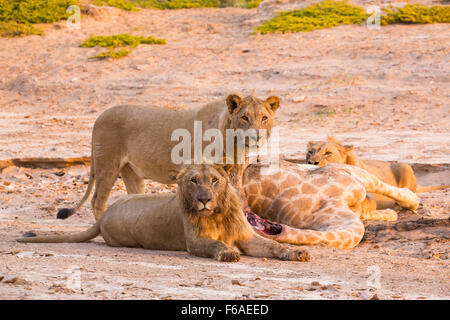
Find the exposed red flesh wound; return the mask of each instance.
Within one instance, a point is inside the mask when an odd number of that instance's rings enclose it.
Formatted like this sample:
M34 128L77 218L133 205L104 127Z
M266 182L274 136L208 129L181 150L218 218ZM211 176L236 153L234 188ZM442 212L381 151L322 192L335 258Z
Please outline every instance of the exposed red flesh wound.
M262 218L257 215L254 213L248 211L244 211L244 213L249 223L256 229L269 235L277 235L281 233L283 228L282 224L278 224Z

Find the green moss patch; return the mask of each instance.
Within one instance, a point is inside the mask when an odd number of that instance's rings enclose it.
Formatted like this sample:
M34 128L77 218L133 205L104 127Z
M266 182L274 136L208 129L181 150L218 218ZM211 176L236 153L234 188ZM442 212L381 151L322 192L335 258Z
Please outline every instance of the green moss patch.
M307 31L334 27L339 25L348 24L360 24L366 21L369 16L362 8L351 4L346 1L337 1L327 0L322 2L313 4L303 9L283 12L255 29L255 33L259 33L263 34L280 32L281 33ZM391 6L383 9L384 14L381 15L381 24L384 25L402 23L450 23L450 6L435 6L429 7L418 4L408 4L403 7L395 7Z
M116 7L124 10L131 11L137 11L138 9L132 2L124 0L94 0L93 3L95 5L101 6L103 5L107 5L112 7Z
M127 3L135 8L138 7L158 9L172 9L195 8L205 8L228 7L256 8L262 0L107 0L95 0L97 1L107 3L108 5L122 8L126 10L130 10L125 8L123 3Z
M107 58L111 58L116 59L124 57L128 55L131 51L127 49L123 48L121 49L116 51L112 49L111 49L107 51L103 52L96 56L92 56L88 58L90 59L95 59L102 60Z
M110 57L115 59L127 56L131 51L122 47L135 48L141 44L145 44L149 45L154 44L166 44L166 39L161 39L155 38L151 36L146 37L142 36L135 36L127 34L119 34L121 35L101 36L92 36L79 45L82 47L91 48L97 46L105 47L109 48L109 50L100 54L97 56L90 57L90 59L104 59ZM113 50L121 47L123 48L120 50Z
M42 35L44 31L30 24L22 24L11 21L12 22L0 22L0 36L3 37L20 37L33 34L38 35Z
M381 17L381 24L384 25L401 23L410 24L419 24L442 23L450 23L450 6L440 6L438 5L430 7L419 5L421 4L407 4L403 7L396 7L390 6L383 9L384 13Z
M0 0L0 36L7 37L14 37L32 34L37 34L42 35L43 31L31 24L38 23L51 23L68 18L69 14L65 13L68 7L77 3L75 0Z
M255 29L256 32L264 34L268 33L277 32L285 33L289 32L312 31L310 30L329 28L344 24L352 24L361 23L369 17L362 8L352 5L345 1L332 1L328 0L322 2L313 4L302 9L282 12L277 16Z
M19 23L50 23L66 19L70 16L66 13L68 7L77 3L75 0L0 0L0 21L4 22L13 21Z

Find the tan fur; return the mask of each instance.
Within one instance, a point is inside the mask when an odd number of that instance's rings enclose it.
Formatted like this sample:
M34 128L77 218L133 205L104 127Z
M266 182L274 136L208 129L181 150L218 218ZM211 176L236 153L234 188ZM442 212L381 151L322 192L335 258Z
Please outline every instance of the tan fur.
M405 188L397 188L384 183L373 175L358 167L341 164L331 164L322 168L309 165L300 165L282 161L279 167L270 172L262 172L263 167L255 164L246 168L241 179L237 179L238 185L240 180L243 187L244 197L252 211L263 218L285 225L280 233L276 235L270 235L260 232L263 236L281 242L302 245L320 244L324 243L336 248L349 249L357 245L364 235L364 226L360 219L397 220L397 213L391 210L375 211L375 204L367 199L366 192L375 192L392 198L401 206L414 210L419 207L419 200L413 192Z
M208 104L197 110L178 110L150 107L128 106L117 106L104 111L97 119L94 125L92 136L92 151L90 176L88 188L82 200L73 208L60 210L57 217L64 219L76 212L88 198L95 181L95 187L92 203L96 220L100 218L106 208L106 204L111 190L120 174L123 178L128 194L143 194L145 188L144 179L150 179L167 184L174 183L177 173L181 170L181 165L174 164L171 159L171 151L180 141L171 141L172 132L176 129L188 129L193 140L194 134L194 121L202 121L202 128L203 132L211 128L220 129L225 139L225 129L265 129L270 134L273 124L275 114L280 102L279 98L272 96L264 100L251 96L244 98L236 94L231 94L224 98Z
M113 246L140 247L157 250L186 250L190 253L197 256L214 258L220 261L238 261L241 252L247 255L260 257L277 258L284 260L306 261L310 259L308 252L299 248L294 248L260 236L254 232L252 228L247 222L243 213L242 203L236 191L230 184L226 173L220 166L202 165L192 165L180 172L177 180L179 187L176 195L129 195L120 199L112 205L95 225L86 231L77 234L52 236L24 237L16 240L20 242L40 243L59 242L80 242L89 240L101 234L108 245Z
M345 145L340 141L332 137L328 137L327 141L312 141L308 142L308 149L306 159L307 163L317 165L322 167L330 163L342 163L359 167L364 169L377 177L384 182L397 187L410 189L412 191L417 193L449 188L450 185L422 187L417 187L417 182L412 167L405 163L392 163L384 161L370 160L360 160L353 152L353 145ZM374 194L378 209L388 208L394 205L393 201L378 194Z

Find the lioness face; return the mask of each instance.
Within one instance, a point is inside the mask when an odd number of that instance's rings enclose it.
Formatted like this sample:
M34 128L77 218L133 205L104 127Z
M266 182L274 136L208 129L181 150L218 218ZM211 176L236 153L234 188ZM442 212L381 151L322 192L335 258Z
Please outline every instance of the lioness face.
M306 162L313 165L324 166L330 163L345 163L345 154L353 149L353 146L348 146L335 143L331 142L322 141L318 141L314 142L310 141L308 144L308 149L306 157Z
M192 214L197 214L203 216L209 216L213 214L220 213L219 206L220 196L225 193L226 189L228 186L228 178L224 170L219 166L201 164L203 165L191 165L186 169L182 170L178 176L177 182L183 197L184 204L186 211Z
M251 96L243 98L236 94L230 94L227 98L227 102L228 110L231 116L231 125L230 129L241 129L245 131L249 129L256 129L256 136L254 135L247 139L245 143L246 147L252 147L261 146L270 135L273 125L276 110L279 108L280 100L277 96L270 96L265 100L261 100L255 97ZM261 130L266 130L266 134L262 134Z

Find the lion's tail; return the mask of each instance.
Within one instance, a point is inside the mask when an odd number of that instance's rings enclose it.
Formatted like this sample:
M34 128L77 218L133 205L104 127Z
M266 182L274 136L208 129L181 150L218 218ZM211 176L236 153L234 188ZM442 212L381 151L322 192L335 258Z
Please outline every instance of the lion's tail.
M69 243L82 242L87 241L94 238L100 234L100 220L95 225L84 231L78 233L72 234L57 235L45 236L37 236L32 233L28 233L24 234L21 238L16 239L16 241L24 243L65 243L63 242Z
M94 158L91 154L91 158L90 173L89 178L88 187L83 197L79 203L74 207L70 208L63 208L58 211L57 215L57 219L66 219L74 214L85 202L88 199L94 185L95 180L94 171Z
M439 190L446 189L450 188L450 185L442 185L438 186L433 186L417 187L416 192L417 193L422 193L431 191L435 190Z

